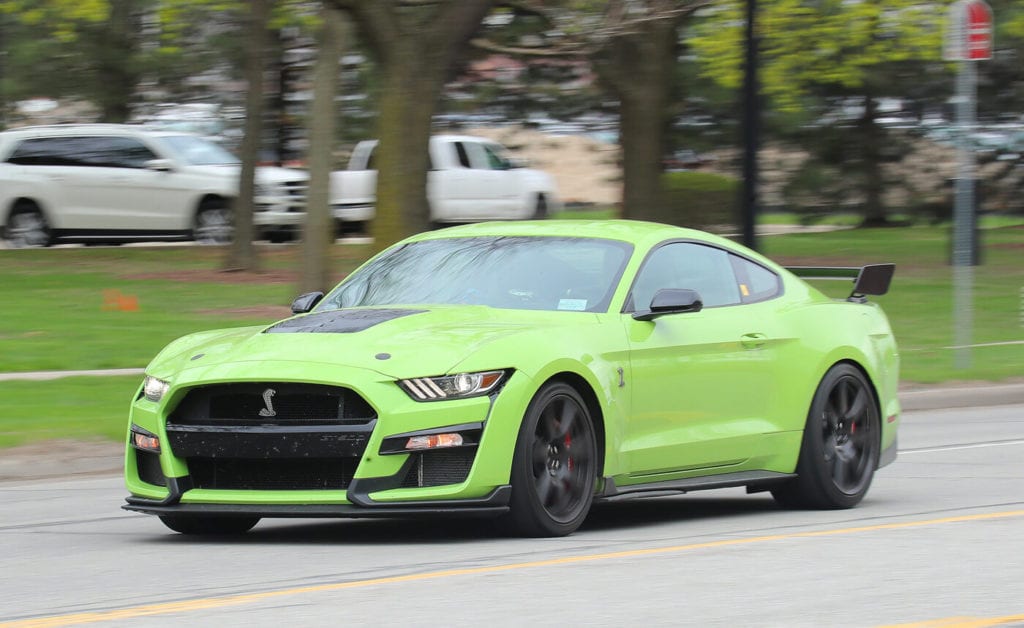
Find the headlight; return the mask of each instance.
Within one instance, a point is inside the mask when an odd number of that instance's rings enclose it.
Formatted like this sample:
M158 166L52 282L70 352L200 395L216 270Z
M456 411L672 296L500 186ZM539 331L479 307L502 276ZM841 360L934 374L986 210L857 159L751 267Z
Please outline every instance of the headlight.
M266 183L256 183L254 186L254 197L266 197L275 196L277 191L277 185Z
M154 402L159 402L171 385L167 382L151 376L147 375L144 380L143 386L143 390L145 398Z
M506 370L491 371L400 380L399 384L414 400L423 401L458 399L485 395L496 389L505 380Z

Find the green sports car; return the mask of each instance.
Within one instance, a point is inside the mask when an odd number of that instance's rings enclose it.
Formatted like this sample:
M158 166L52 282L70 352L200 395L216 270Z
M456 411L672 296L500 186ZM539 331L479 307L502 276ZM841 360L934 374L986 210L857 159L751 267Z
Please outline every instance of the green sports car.
M851 508L865 496L876 469L895 460L899 417L897 348L886 316L866 296L886 293L894 268L887 263L859 268L784 268L750 250L715 235L658 224L627 221L543 221L478 224L429 232L406 239L372 258L329 293L302 294L292 305L295 316L273 324L191 334L170 344L152 361L130 409L126 457L127 509L157 515L172 530L195 535L247 532L262 517L385 517L431 515L491 515L515 533L537 536L566 535L579 528L595 500L737 486L768 492L786 507ZM827 297L798 276L849 277L853 290L845 301Z

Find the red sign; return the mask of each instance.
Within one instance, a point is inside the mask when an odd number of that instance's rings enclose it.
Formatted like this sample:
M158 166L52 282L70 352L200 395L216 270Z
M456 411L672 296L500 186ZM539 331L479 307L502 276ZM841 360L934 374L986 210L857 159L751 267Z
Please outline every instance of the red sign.
M993 48L993 15L991 9L984 0L960 0L952 5L949 10L944 55L945 60L961 61L991 60Z

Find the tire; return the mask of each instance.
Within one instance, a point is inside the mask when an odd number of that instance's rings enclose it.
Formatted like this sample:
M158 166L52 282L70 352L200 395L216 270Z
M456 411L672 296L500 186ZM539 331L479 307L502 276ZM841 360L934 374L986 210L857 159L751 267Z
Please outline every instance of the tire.
M285 229L272 230L267 234L267 238L270 243L277 244L287 243L295 240L295 235L292 231Z
M798 477L771 491L773 496L781 505L798 508L843 509L857 505L867 492L877 467L880 448L880 413L873 389L861 371L850 364L841 363L832 367L823 378L814 396L804 431L796 472Z
M544 194L539 194L537 197L533 218L538 220L548 218L548 213L547 201Z
M164 515L159 517L166 527L178 533L189 535L235 535L242 534L250 530L259 522L260 518L252 516L206 516L184 515Z
M53 239L51 229L42 211L33 201L19 201L13 207L5 225L3 233L4 240L10 248L21 248L44 247L51 246Z
M543 386L530 403L520 428L512 463L510 511L500 523L507 531L521 536L542 537L565 536L575 531L585 519L592 503L597 471L596 441L592 419L585 403L577 391L567 384L554 382Z
M199 245L219 245L231 243L233 236L233 219L230 208L221 201L203 201L197 212L193 232L193 238Z

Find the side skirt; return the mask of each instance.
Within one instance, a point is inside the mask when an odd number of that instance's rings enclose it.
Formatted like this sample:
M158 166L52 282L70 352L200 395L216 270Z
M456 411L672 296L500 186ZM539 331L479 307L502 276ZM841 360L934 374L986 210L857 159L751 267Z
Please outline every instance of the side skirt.
M795 477L797 475L766 471L744 471L738 472L684 479L663 481L617 487L613 477L604 478L604 490L594 497L598 501L611 501L636 497L651 497L669 494L684 493L694 491L743 486L747 487L748 492L759 492L779 483Z

